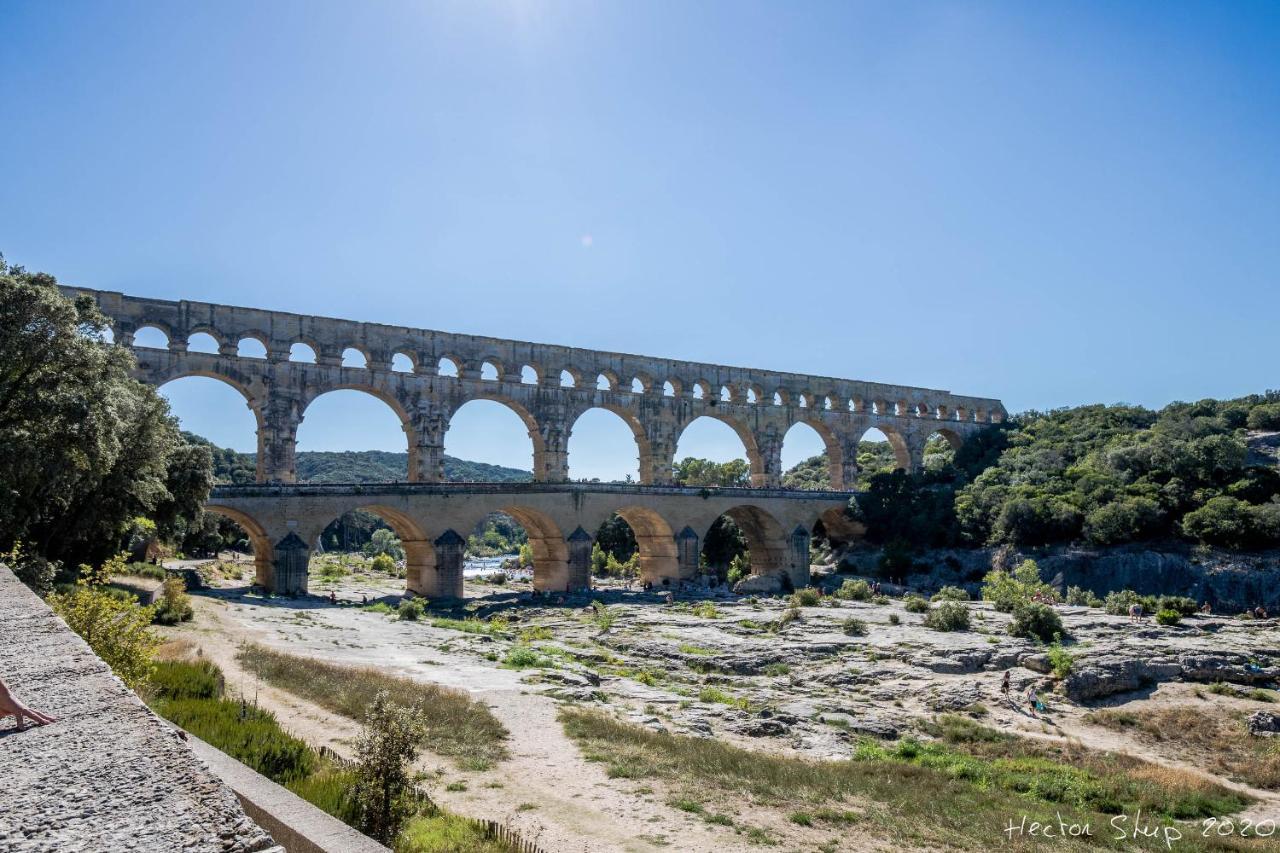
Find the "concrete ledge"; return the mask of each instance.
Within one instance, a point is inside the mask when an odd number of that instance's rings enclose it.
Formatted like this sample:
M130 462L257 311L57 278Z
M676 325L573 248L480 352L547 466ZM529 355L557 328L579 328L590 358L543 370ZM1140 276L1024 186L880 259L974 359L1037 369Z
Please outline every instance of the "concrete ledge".
M170 726L151 712L59 617L4 566L0 564L0 676L24 704L56 718L55 723L18 732L12 716L0 719L0 850L27 853L34 851L194 851L198 853L256 853L280 850L270 836L247 816L232 791L204 766Z
M186 734L192 751L234 792L245 812L264 828L290 853L390 853L388 849L281 786L192 735Z

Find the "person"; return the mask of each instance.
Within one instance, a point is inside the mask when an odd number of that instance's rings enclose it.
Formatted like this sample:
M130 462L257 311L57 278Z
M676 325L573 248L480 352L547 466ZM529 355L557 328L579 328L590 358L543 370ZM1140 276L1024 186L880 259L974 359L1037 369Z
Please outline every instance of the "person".
M329 598L331 604L337 604L336 592L332 591L331 590Z
M368 603L366 594L362 594L361 598L362 600L362 606L364 606Z
M1254 611L1254 617L1257 619L1264 619L1269 618L1266 609L1261 605L1257 605Z
M1043 707L1039 700L1035 685L1028 686L1026 697L1031 715L1035 716L1037 710Z
M1201 606L1200 610L1201 614L1207 615L1211 614L1212 611L1210 603L1207 601Z
M25 729L24 718L29 719L37 726L53 723L55 719L40 712L31 709L14 697L2 679L0 679L0 719L11 715L15 717L17 730L21 731Z
M1002 681L1001 688L1001 693L1007 697L1011 688L1011 674L1010 670L1005 670Z

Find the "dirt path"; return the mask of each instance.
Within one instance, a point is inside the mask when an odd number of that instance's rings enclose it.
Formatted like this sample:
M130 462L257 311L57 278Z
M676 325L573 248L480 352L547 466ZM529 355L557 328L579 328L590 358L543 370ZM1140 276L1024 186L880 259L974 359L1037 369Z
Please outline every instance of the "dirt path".
M519 673L476 666L473 660L413 643L414 655L406 655L403 641L388 643L408 627L349 608L308 607L307 630L299 630L293 617L206 596L194 596L197 617L191 625L165 630L170 639L191 641L224 672L230 689L255 698L297 736L349 756L359 724L259 680L240 665L235 656L242 643L255 643L278 650L353 665L379 665L403 675L465 689L490 707L512 734L509 744L511 758L489 772L463 772L446 759L429 753L419 760L418 768L439 775L440 782L431 785L432 796L449 811L506 822L549 851L592 853L607 851L656 851L670 846L693 853L754 849L731 831L709 825L667 805L661 784L609 779L601 765L584 761L557 721L555 700L524 689ZM359 639L359 643L322 643L314 634L336 632ZM447 642L450 633L416 625L413 633L434 632ZM447 782L463 782L465 791L445 791Z

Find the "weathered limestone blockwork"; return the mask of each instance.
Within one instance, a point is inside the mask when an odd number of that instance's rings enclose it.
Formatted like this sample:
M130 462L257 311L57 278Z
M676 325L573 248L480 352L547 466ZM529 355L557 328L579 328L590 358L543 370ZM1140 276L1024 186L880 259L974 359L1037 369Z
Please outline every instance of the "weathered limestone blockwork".
M306 592L305 568L310 546L333 519L359 508L385 519L406 545L407 589L430 598L461 598L464 536L491 512L508 512L526 529L533 552L535 588L563 592L588 586L593 533L616 512L628 522L638 539L641 576L659 585L695 576L702 539L721 514L736 520L751 548L753 573L784 576L796 588L809 583L809 534L820 520L829 530L839 528L849 496L845 493L754 489L712 489L604 484L404 484L351 485L285 485L217 486L205 508L239 520L251 538L258 561L258 582L268 589L287 594Z
M29 851L191 851L213 853L279 851L268 834L246 816L233 793L201 763L173 729L148 710L89 648L4 566L0 564L0 674L13 691L31 706L56 718L56 723L16 733L11 716L0 723L0 850L22 853Z
M487 514L501 509L526 528L533 553L535 586L549 591L586 586L593 532L615 511L627 521L639 542L641 570L646 579L669 583L696 575L700 543L717 517L726 513L744 529L751 545L753 572L783 575L796 586L809 582L808 545L817 520L834 530L857 474L857 447L873 427L887 435L902 469L917 470L930 435L941 434L954 446L1006 415L1000 401L928 389L675 360L315 317L198 302L145 299L112 292L64 288L65 293L90 295L112 320L115 343L135 349L138 379L158 385L186 376L214 377L239 390L258 421L258 482L276 486L218 488L208 506L240 523L254 543L259 584L281 593L305 592L309 552L325 525L346 511L362 508L380 515L396 530L407 551L408 590L437 598L461 596L464 536ZM294 485L296 433L311 402L328 391L357 389L381 399L398 415L406 435L409 484L325 489ZM534 487L441 484L445 433L456 410L473 399L495 400L513 410L525 424L533 446ZM703 415L728 423L742 441L750 464L752 489L699 490L670 488L677 443L685 427ZM641 485L570 485L569 437L579 417L594 407L614 412L630 427L636 443ZM781 491L783 439L798 422L811 426L826 443L833 493ZM136 333L151 326L168 336L167 348L134 347ZM200 332L214 337L217 353L190 352L189 337ZM290 361L291 349L301 343L314 350L315 362ZM343 367L343 353L351 348L364 356L366 367ZM261 342L266 358L239 355L245 340ZM395 356L404 356L411 370L393 370Z
M938 432L956 446L986 425L1005 418L1000 400L958 395L939 390L743 368L332 319L206 303L139 298L111 292L64 287L64 292L90 294L113 321L116 343L132 346L138 329L154 327L168 336L168 349L136 348L139 378L157 385L185 376L215 377L238 389L258 419L259 481L294 483L296 432L312 400L335 389L358 389L380 398L398 414L406 434L410 482L442 481L443 441L453 412L472 399L492 399L509 407L523 419L533 445L534 480L552 482L569 479L568 441L578 417L591 408L605 408L625 420L635 437L642 484L669 484L679 435L697 417L708 416L730 424L745 445L754 487L775 487L780 483L782 439L793 425L804 422L815 429L827 447L833 489L847 488L856 476L856 448L864 433L876 427L888 436L904 469L918 468L928 436ZM211 335L218 344L218 353L190 352L186 343L195 332ZM239 344L246 339L262 342L267 358L239 357ZM315 364L289 361L291 346L301 343L315 351ZM341 367L347 348L363 353L368 367ZM412 372L392 370L395 355L406 356Z

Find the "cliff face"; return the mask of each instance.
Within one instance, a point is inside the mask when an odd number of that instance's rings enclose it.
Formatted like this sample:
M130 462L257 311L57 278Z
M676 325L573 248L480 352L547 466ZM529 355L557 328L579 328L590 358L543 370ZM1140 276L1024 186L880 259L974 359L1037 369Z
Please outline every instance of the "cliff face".
M1210 603L1215 612L1232 614L1261 605L1272 611L1280 610L1280 551L1245 553L1187 548L1174 544L1164 547L1024 549L1015 559L1034 558L1041 568L1042 577L1063 591L1070 586L1080 586L1102 596L1111 591L1130 589L1145 595L1182 595ZM930 567L909 574L912 585L935 589L947 584L965 587L973 594L980 589L982 576L990 569L995 549L951 550L930 551L917 557L917 563ZM877 574L878 551L856 551L844 555L844 562L862 573Z

